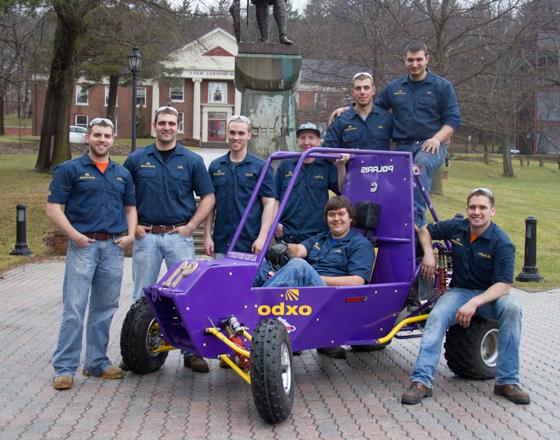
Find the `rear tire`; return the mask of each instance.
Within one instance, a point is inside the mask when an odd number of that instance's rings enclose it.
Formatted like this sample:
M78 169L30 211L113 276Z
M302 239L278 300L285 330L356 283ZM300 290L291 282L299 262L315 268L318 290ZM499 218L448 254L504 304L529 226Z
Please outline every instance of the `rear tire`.
M470 326L466 329L456 324L448 329L444 346L445 348L445 358L450 369L458 376L462 378L478 380L485 380L494 378L496 373L496 364L498 353L498 338L499 330L497 321L483 319L475 316L472 320Z
M265 319L257 324L252 337L250 355L250 372L252 393L256 408L263 419L272 424L280 422L288 418L293 407L294 391L294 384L293 361L291 345L285 326L280 321L273 319Z
M138 374L147 374L159 370L164 363L168 355L168 352L155 353L154 350L163 345L164 341L159 328L159 324L155 318L149 305L146 298L144 297L137 301L132 305L125 318L122 329L120 342L122 359L130 370Z

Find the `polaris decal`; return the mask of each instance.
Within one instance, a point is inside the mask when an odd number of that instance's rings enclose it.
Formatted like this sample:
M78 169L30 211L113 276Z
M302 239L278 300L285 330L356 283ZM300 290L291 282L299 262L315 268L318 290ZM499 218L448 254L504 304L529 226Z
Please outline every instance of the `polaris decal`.
M378 173L391 173L395 170L393 165L376 165L374 166L365 166L361 167L361 174Z

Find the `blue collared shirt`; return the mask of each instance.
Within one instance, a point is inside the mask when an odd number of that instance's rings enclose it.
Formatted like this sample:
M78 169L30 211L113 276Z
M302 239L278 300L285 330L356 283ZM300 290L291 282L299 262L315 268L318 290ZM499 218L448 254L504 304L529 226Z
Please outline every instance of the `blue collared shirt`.
M291 243L300 243L304 240L328 229L324 216L323 209L329 198L329 189L339 195L338 182L338 173L335 165L323 159L315 159L311 164L304 164L280 220L284 227L284 234L283 239ZM297 159L282 161L276 173L276 199L281 200L288 186L297 163Z
M389 83L376 99L375 104L387 110L392 110L393 118L393 128L392 139L397 142L410 142L426 140L432 137L446 124L456 130L461 126L461 119L457 100L453 86L449 81L428 71L425 80L417 82L410 80L407 74Z
M374 105L370 113L364 121L356 111L353 106L341 114L333 123L326 132L323 144L324 147L337 148L349 148L379 150L389 150L390 140L393 127L392 115L387 111L380 107Z
M428 230L434 240L448 240L452 242L453 256L453 274L450 286L476 290L485 290L494 284L500 282L513 284L515 248L507 234L495 224L491 223L487 230L472 243L470 243L470 228L468 219L451 219L428 225Z
M72 226L81 233L102 232L116 234L128 231L124 206L135 206L134 185L130 174L127 169L111 160L104 173L102 174L86 152L81 157L64 162L55 168L49 188L48 202L64 205L64 212Z
M228 248L262 171L265 162L255 155L248 153L244 160L237 164L231 163L229 152L227 154L216 159L209 165L209 171L215 190L216 201L214 230L213 235L215 253L225 253ZM258 196L248 217L235 249L236 251L249 252L260 231L263 208L261 197L274 198L274 189L272 173L269 169L265 178L259 190Z
M174 151L164 163L154 143L144 148L137 150L128 157L124 165L130 172L135 183L138 214L139 223L151 225L175 225L189 222L196 209L196 203L193 192L198 196L202 196L212 193L214 189L209 175L204 164L202 157L177 144Z
M373 245L361 233L350 230L346 236L337 240L333 239L331 233L327 231L310 238L300 243L306 248L308 253L307 260L312 267L321 275L328 276L338 276L357 275L364 279L366 283L369 283L371 276L375 259L375 255Z

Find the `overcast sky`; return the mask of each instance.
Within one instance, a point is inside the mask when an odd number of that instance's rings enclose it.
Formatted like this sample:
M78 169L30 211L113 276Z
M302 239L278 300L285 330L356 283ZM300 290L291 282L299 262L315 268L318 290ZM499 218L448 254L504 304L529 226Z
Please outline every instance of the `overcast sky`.
M286 0L301 11L305 6L308 2L308 0ZM215 0L195 0L194 3L197 3L201 5L212 5L217 3L217 1ZM246 0L242 0L241 3L243 9L247 8L246 7Z

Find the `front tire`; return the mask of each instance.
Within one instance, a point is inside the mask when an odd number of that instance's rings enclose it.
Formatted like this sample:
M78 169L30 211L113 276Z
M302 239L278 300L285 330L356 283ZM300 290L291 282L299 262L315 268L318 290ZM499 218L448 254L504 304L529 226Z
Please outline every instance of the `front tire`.
M445 358L450 369L458 376L462 378L478 380L485 380L494 378L496 373L496 363L498 355L498 338L499 330L497 321L482 319L484 318L474 316L468 328L464 328L456 324L449 328L446 335L445 348Z
M163 345L164 341L160 331L159 324L155 318L149 305L146 298L142 297L132 305L125 318L122 329L120 342L122 359L130 370L138 374L147 374L159 370L164 363L168 355L168 351L159 353L152 351Z
M280 422L289 417L293 406L294 390L293 356L290 341L285 327L280 321L273 319L265 319L257 324L252 337L250 355L250 372L252 393L256 408L263 419L272 424Z

